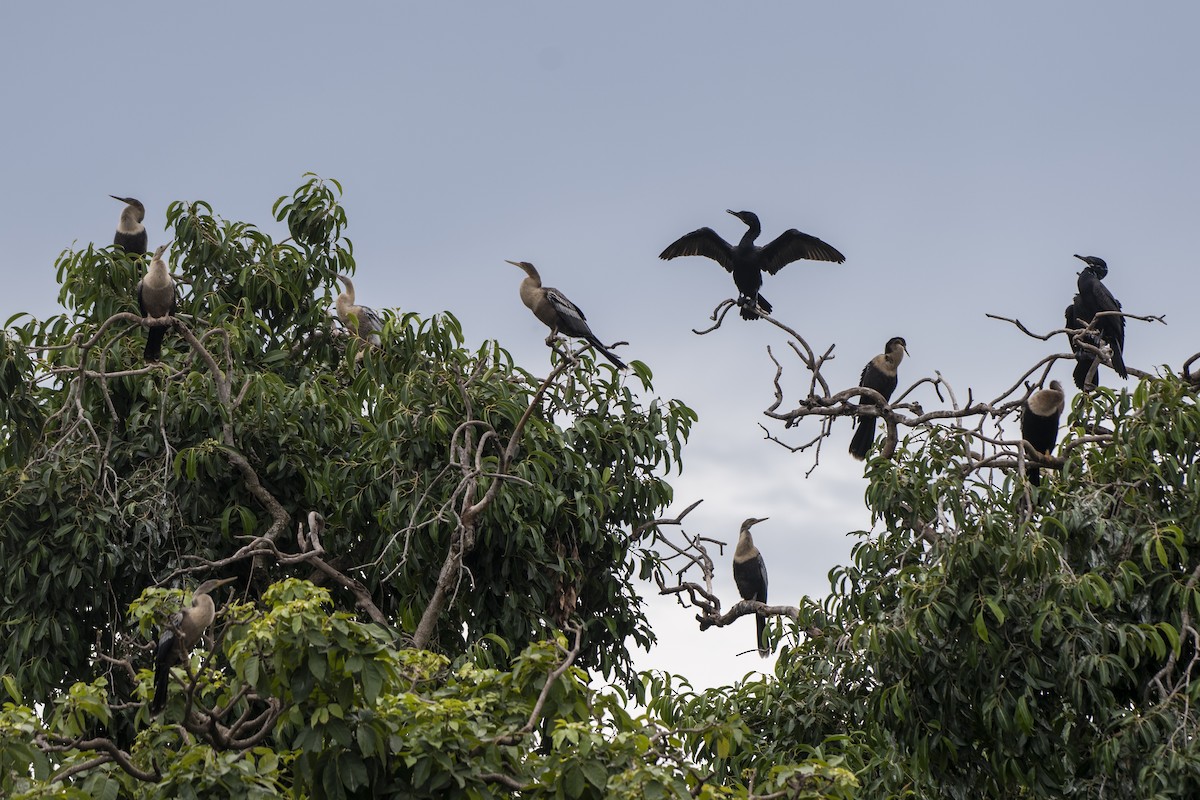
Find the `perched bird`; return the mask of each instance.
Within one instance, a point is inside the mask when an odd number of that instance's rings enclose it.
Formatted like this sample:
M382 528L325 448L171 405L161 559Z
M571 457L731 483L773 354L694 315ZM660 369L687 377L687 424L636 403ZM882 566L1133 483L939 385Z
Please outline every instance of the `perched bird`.
M763 270L773 275L786 265L800 259L816 260L842 263L846 259L839 251L822 240L794 229L787 230L765 246L758 246L753 243L762 231L758 217L752 212L726 210L747 225L748 229L737 246L731 246L712 229L704 227L684 235L666 248L659 257L665 260L683 256L703 256L716 261L732 274L740 295L738 301L742 318L748 320L758 319L761 313L771 313L773 306L759 294Z
M174 313L176 306L175 282L170 275L163 256L168 245L161 245L156 250L146 275L137 284L137 296L140 313L145 318L159 318L166 317ZM148 362L158 361L161 356L161 345L166 331L171 325L150 325L143 357Z
M380 344L379 334L383 328L383 322L378 313L371 308L366 306L357 305L355 301L355 290L352 282L348 277L338 274L337 278L345 288L336 299L336 312L339 319L349 331L360 338L370 341L376 345Z
M624 369L627 365L601 343L589 327L584 312L557 289L543 286L539 272L530 262L505 261L521 269L527 274L520 284L520 296L524 304L533 312L535 316L552 330L546 341L548 345L557 334L584 339L601 353L618 369Z
M1087 324L1079 320L1079 295L1075 294L1072 303L1065 308L1065 328L1070 331L1080 331L1071 335L1072 349L1077 362L1073 372L1074 383L1082 391L1087 391L1094 386L1094 380L1089 382L1088 378L1098 357L1094 353L1081 345L1088 344L1098 349L1103 346L1103 340L1095 329L1088 329Z
M113 243L123 248L129 254L144 255L147 251L147 235L143 222L145 214L144 206L139 200L132 198L126 198L110 195L111 197L127 204L121 214L116 230Z
M169 626L160 637L155 653L155 692L149 708L155 715L164 708L166 703L171 668L183 661L215 618L215 608L210 592L235 580L235 578L206 580L195 590L190 607L173 615Z
M733 556L733 574L741 599L766 603L768 582L765 562L758 548L754 545L750 530L752 526L768 518L748 518L742 523L737 544ZM757 635L756 644L760 656L765 657L770 653L764 639L766 624L765 615L757 614Z
M1123 358L1125 331L1124 317L1117 315L1104 316L1094 320L1095 315L1101 312L1120 311L1121 305L1102 282L1108 271L1106 263L1103 259L1093 256L1082 256L1074 255L1088 265L1078 275L1078 301L1074 303L1075 314L1079 322L1085 325L1092 323L1102 339L1110 347L1112 367L1121 378L1128 379L1128 374Z
M1047 389L1042 389L1032 393L1023 403L1021 417L1021 435L1038 453L1049 455L1057 440L1060 416L1063 410L1065 397L1061 384L1056 380L1052 380ZM1030 465L1025 468L1028 481L1036 485L1040 485L1040 468L1035 465Z
M877 391L885 400L889 400L898 383L897 370L899 364L907 352L905 339L898 337L894 337L886 343L883 353L874 357L864 368L861 374L859 386ZM849 453L858 460L864 460L873 442L877 416L858 416L857 427L849 446ZM859 397L859 407L875 406L874 400L864 396Z

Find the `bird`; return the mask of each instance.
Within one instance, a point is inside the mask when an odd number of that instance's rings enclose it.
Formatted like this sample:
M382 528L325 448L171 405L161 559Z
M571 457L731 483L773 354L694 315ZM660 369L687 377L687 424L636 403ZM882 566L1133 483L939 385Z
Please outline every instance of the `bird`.
M861 374L859 386L872 389L879 393L885 401L890 398L898 383L897 370L899 364L907 352L905 338L893 337L886 344L883 353L876 356L865 366ZM849 446L850 455L859 460L864 460L874 440L876 416L858 416L857 427ZM875 401L865 396L859 396L859 407L875 406Z
M350 279L338 273L337 278L345 287L336 299L336 311L338 318L349 331L360 338L378 345L380 341L379 333L383 330L383 322L377 312L370 307L357 305L355 301L355 289Z
M126 203L126 207L122 211L116 230L113 243L123 248L127 254L143 255L147 253L147 234L143 222L145 214L144 206L139 200L132 198L126 198L110 195L114 199Z
M789 229L764 246L758 246L753 243L761 232L761 225L756 214L749 211L726 210L749 227L738 244L732 247L711 228L703 227L681 237L664 249L658 258L667 260L683 256L703 256L716 261L733 275L734 282L740 294L738 300L742 319L753 320L773 310L772 304L759 294L763 270L773 275L786 265L800 259L816 260L843 263L845 258L836 248L817 238L794 229Z
M173 615L167 628L160 637L155 654L155 692L149 708L154 715L160 712L166 704L171 668L183 661L215 617L215 607L210 593L221 586L233 582L235 578L206 580L198 586L193 595L190 607Z
M1077 332L1071 334L1072 349L1077 363L1073 371L1074 384L1082 391L1088 391L1094 384L1094 379L1090 383L1088 379L1093 374L1092 369L1097 360L1096 354L1082 345L1090 345L1098 349L1103 346L1103 340L1098 333L1078 319L1080 297L1077 293L1065 310L1065 326L1068 331Z
M1085 325L1092 324L1106 344L1110 346L1112 367L1120 377L1127 380L1128 374L1123 358L1125 331L1125 318L1117 314L1095 318L1096 314L1103 312L1120 312L1121 305L1102 282L1108 271L1107 263L1099 257L1075 255L1087 265L1078 275L1078 301L1074 303L1076 318Z
M174 313L176 306L176 295L175 282L171 277L162 256L168 245L163 244L157 248L145 275L137 284L137 296L139 309L143 318L162 318ZM144 353L145 362L157 362L161 356L161 346L166 330L170 328L170 324L149 326Z
M1021 435L1038 453L1049 455L1057 440L1060 417L1064 407L1065 396L1061 384L1056 380L1052 380L1048 387L1034 392L1023 402L1020 423ZM1026 478L1035 485L1040 485L1040 468L1035 465L1027 465L1026 470Z
M505 261L521 269L527 274L520 284L520 296L523 303L532 311L534 315L552 330L546 341L548 345L558 333L585 340L601 353L618 369L626 369L626 364L607 348L590 329L583 311L560 291L554 288L543 286L539 272L530 262Z
M733 574L739 593L743 600L757 601L766 604L767 598L768 578L764 560L761 553L754 544L750 531L752 526L769 518L748 518L742 523L733 557ZM766 624L765 616L760 613L756 617L756 645L760 656L765 657L769 655L769 649L764 640Z

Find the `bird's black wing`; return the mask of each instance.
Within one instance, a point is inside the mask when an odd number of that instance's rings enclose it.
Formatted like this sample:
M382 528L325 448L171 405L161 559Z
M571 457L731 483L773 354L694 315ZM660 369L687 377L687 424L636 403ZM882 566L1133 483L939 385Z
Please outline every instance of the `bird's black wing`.
M681 237L664 249L659 257L665 260L683 256L702 256L716 261L728 271L732 272L733 268L732 247L713 230L704 226Z
M771 274L775 274L784 266L794 261L803 259L843 263L845 259L844 255L831 245L818 238L790 228L762 248L763 268Z
M768 577L764 559L761 553L759 553L756 560L757 566L761 576L762 581L761 592L761 596L757 599L764 603L767 603L768 591Z
M861 374L859 386L874 389L886 400L890 398L898 384L898 376L894 374L889 374L877 366L873 358L864 368ZM860 397L860 404L870 405L874 402L864 397Z
M588 336L591 332L586 320L584 312L560 291L550 287L543 287L546 299L553 307L559 318L559 332L573 336Z
M1107 311L1121 311L1122 307L1109 290L1099 279L1094 279L1085 285L1079 285L1081 295L1086 293L1085 302L1094 314ZM1125 333L1125 320L1123 316L1102 317L1095 325L1110 343L1123 352Z

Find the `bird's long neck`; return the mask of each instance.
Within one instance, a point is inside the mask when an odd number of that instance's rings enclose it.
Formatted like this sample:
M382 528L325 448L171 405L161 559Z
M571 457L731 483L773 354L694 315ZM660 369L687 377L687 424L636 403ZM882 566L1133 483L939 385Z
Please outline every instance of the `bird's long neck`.
M193 646L203 632L212 622L215 616L215 606L211 597L207 594L200 594L193 597L192 607L185 616L180 628L184 638L185 649Z
M149 266L145 280L145 285L150 288L163 288L171 285L172 283L164 258L158 257L153 260Z
M739 247L751 247L761 232L761 224L756 220L747 221L748 229L742 237L739 243Z
M132 206L126 206L123 210L120 217L117 229L121 233L134 234L142 232L145 228L141 221L144 217L144 211Z
M751 533L747 528L740 531L738 542L735 549L734 556L734 560L741 561L755 557L759 552L754 544Z

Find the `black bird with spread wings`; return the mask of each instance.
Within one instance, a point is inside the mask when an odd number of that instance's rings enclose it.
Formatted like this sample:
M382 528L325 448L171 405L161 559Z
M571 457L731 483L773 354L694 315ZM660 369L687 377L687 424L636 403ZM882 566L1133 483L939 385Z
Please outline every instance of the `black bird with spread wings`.
M658 257L667 260L683 256L703 256L716 261L732 274L740 295L738 301L743 319L752 320L772 311L772 305L758 293L762 283L762 272L774 274L793 261L804 259L842 263L846 259L836 248L817 238L794 229L789 229L764 246L758 246L753 243L762 231L758 217L753 212L726 210L747 225L748 229L736 246L732 246L710 228L704 227L684 235L666 248Z

